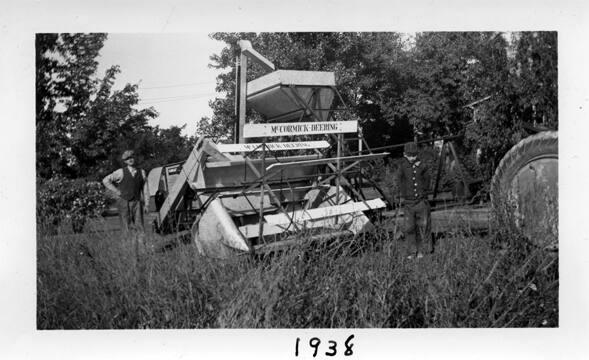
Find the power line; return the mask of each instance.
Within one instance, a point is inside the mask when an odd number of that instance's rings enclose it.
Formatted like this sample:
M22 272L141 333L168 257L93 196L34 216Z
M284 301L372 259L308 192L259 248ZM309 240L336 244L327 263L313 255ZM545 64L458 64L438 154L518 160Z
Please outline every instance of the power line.
M198 98L186 98L184 99L166 100L154 102L141 103L137 104L143 106L148 106L160 104L165 103L183 101L190 100L194 100Z
M208 96L216 94L217 93L212 93L210 94L206 94L198 96L179 97L177 98L170 99L164 100L144 101L140 101L140 105L150 105L163 103L179 101L191 100L201 98L208 97Z
M191 94L165 97L158 97L141 99L139 100L140 102L149 101L170 100L174 99L187 98L192 98L197 97L208 96L216 94L216 91L212 93Z
M145 87L140 87L141 90L146 90L157 89L168 88L183 87L187 87L197 85L214 84L217 82L197 82L195 83L176 84L168 85L155 86Z

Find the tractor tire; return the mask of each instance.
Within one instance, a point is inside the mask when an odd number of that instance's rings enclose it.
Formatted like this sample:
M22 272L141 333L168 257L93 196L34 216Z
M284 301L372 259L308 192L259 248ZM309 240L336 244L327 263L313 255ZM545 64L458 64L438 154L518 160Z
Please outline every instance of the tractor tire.
M558 131L548 131L536 134L522 140L508 151L499 164L496 170L491 183L491 201L497 223L501 230L515 231L536 246L544 248L558 248Z

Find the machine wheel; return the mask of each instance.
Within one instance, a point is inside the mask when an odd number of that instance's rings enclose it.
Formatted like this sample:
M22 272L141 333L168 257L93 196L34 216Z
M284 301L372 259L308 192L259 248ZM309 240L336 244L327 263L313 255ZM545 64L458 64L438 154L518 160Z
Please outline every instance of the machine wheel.
M496 170L491 183L491 201L498 224L502 229L511 229L519 231L530 242L541 247L552 247L558 245L558 131L547 131L525 138L508 151L499 164Z

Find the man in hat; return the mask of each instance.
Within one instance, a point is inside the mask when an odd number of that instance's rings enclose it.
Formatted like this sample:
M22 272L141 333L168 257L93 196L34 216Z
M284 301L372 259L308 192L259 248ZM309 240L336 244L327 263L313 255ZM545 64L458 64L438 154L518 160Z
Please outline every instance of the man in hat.
M143 211L147 212L149 203L147 197L149 193L148 191L145 171L136 167L134 152L131 150L125 150L121 158L125 165L121 168L108 175L103 179L103 183L107 189L111 191L116 197L122 229L126 231L130 229L136 229L144 232L144 224Z
M429 192L431 176L429 168L418 159L418 150L416 142L409 142L404 145L404 157L401 161L397 174L397 183L399 187L400 196L400 200L403 207L405 222L405 238L407 243L408 253L408 258L422 258L425 253L433 253L433 244L431 232L431 211L427 196Z

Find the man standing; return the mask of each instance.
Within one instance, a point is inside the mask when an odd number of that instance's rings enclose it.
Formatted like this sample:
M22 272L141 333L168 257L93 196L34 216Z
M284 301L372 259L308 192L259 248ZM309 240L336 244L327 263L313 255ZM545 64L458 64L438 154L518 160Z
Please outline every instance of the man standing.
M145 171L136 167L134 153L132 150L126 150L122 156L122 161L126 165L103 178L103 183L117 198L117 205L123 231L127 231L130 229L137 229L144 232L144 224L143 211L147 212L149 203L147 197L149 193L148 191Z
M427 196L430 188L430 172L427 166L418 159L417 143L411 142L404 145L404 157L401 161L397 176L397 183L399 187L401 203L403 207L405 222L405 235L408 251L408 258L422 258L424 253L433 253L434 249L431 233L431 211Z

